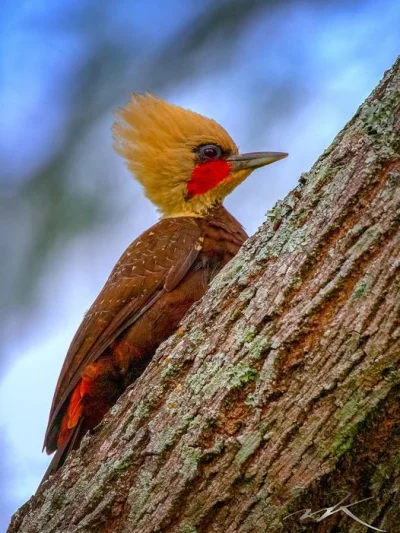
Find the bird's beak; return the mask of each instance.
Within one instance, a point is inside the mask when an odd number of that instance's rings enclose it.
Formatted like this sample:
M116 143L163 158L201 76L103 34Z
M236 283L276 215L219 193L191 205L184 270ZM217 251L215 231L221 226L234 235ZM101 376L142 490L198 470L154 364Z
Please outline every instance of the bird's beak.
M232 163L233 168L232 169L233 172L246 169L251 170L270 164L279 160L287 157L289 153L275 152L255 152L251 153L240 154L234 155L227 158L228 162Z

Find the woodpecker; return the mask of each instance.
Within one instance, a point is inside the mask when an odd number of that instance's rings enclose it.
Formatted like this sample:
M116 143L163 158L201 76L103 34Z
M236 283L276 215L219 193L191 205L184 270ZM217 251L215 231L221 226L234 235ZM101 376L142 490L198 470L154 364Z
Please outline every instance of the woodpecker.
M138 95L134 94L126 106L117 112L117 120L113 128L116 149L143 188L145 194L157 208L161 216L159 221L133 241L118 261L101 291L84 318L69 347L55 390L43 446L49 454L56 452L43 480L56 471L63 463L71 450L78 448L83 435L97 425L122 393L143 371L159 345L177 329L179 323L192 305L202 297L212 279L235 255L247 237L240 223L223 207L222 202L253 170L286 157L286 152L260 152L240 154L236 145L225 129L212 119L169 103L150 94Z

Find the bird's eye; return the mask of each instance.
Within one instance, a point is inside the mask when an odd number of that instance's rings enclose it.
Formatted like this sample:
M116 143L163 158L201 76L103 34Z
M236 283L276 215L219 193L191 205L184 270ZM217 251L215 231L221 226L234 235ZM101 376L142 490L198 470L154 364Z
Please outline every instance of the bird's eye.
M210 145L205 145L200 147L199 150L199 154L201 159L204 160L215 160L221 157L222 153L222 149L217 145L209 144Z

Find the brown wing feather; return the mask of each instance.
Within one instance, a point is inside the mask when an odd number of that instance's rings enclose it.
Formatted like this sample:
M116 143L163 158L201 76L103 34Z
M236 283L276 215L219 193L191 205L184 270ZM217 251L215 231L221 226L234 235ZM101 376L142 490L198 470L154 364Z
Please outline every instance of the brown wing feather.
M124 330L135 322L166 290L170 291L179 284L188 271L200 252L202 241L201 231L194 219L181 217L177 219L164 219L145 232L131 244L118 261L105 285L86 315L71 343L64 362L53 399L44 445L50 453L55 448L52 434L56 420L65 409L68 398L79 380L83 369L90 363L96 360L104 351Z

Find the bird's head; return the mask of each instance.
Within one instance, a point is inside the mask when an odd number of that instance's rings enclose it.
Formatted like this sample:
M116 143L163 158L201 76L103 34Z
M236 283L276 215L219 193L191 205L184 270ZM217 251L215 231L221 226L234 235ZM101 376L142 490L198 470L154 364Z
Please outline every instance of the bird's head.
M117 111L118 119L113 128L116 151L126 159L128 167L143 187L146 195L156 206L164 217L183 216L203 216L213 207L221 203L226 196L231 192L255 169L286 157L287 153L273 152L263 152L244 154L239 154L237 146L223 127L213 120L196 113L166 102L152 95L134 95L125 107Z

